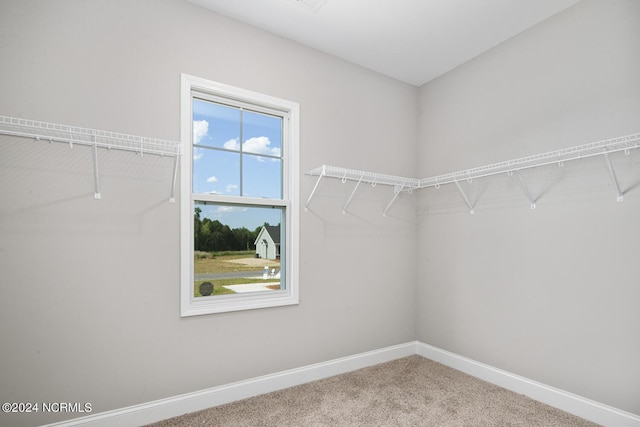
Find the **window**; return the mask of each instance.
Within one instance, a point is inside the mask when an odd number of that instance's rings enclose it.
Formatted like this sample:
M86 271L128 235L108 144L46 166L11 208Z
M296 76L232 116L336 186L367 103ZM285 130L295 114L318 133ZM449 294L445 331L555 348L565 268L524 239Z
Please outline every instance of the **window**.
M185 316L298 304L298 160L297 156L299 107L296 103L183 74L181 85L181 139L183 143L181 166L181 314Z

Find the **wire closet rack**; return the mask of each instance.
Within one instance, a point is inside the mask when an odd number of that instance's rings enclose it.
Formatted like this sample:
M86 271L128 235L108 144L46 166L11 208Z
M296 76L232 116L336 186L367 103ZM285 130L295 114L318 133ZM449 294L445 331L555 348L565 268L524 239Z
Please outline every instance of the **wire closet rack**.
M319 177L305 205L306 211L322 179L326 177L341 179L343 183L354 180L356 184L342 210L343 215L362 181L374 185L384 185L393 187L394 193L392 199L382 212L385 215L400 193L433 187L438 188L443 185L455 184L470 212L474 214L474 208L459 183L461 181L467 181L500 174L517 175L521 185L531 204L532 209L536 209L536 200L532 197L525 181L519 172L526 169L555 164L563 166L565 162L596 156L604 156L607 164L610 176L616 191L617 201L622 202L624 198L609 154L622 151L628 155L632 149L640 149L640 133L628 135L558 150L515 159L421 179L397 176L327 165L323 165L308 172L307 175Z
M137 153L142 156L146 154L164 156L170 156L174 158L170 203L175 202L175 190L177 175L178 160L181 154L181 144L177 142L100 130L44 122L4 116L0 116L0 134L29 138L40 141L59 142L68 144L72 149L74 145L81 145L93 147L93 161L95 186L94 199L101 199L99 179L98 148L121 150Z

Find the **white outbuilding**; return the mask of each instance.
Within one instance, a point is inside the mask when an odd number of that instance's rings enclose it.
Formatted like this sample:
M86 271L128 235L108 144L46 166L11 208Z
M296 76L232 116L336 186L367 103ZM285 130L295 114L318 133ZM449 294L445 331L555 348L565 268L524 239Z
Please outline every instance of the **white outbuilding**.
M262 227L255 241L256 258L271 259L280 259L280 225L276 226L271 226L267 225Z

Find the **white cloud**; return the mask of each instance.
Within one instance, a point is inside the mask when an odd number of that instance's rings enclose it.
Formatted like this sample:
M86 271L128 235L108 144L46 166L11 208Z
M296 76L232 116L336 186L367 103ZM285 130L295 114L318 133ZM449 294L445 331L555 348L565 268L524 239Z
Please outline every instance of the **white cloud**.
M218 206L216 210L216 212L221 213L225 213L232 212L235 208L231 206Z
M218 182L218 178L216 176L212 176L208 178L207 178L206 182L211 183L213 183Z
M238 187L238 185L232 184L228 184L226 187L226 191L229 192L231 192L237 189Z
M281 152L280 147L271 147L271 142L268 137L264 136L248 138L243 144L243 151L252 153L257 154L262 154L266 155L279 157ZM264 159L259 158L260 161Z
M210 217L218 219L226 223L229 219L229 215L234 214L240 212L245 212L249 209L245 207L227 206L217 206L210 211Z
M209 126L209 124L205 119L197 121L195 119L193 122L193 142L196 144L200 143L203 137L207 135Z
M226 149L232 150L239 151L240 148L238 139L236 138L226 141L223 145L223 147Z
M193 158L194 160L198 160L202 158L204 154L203 150L197 147L194 147L193 154Z
M271 147L271 142L267 136L260 136L258 137L253 137L246 140L242 145L243 152L255 154L261 154L271 156L280 157L281 151L279 147ZM227 140L223 145L224 148L229 150L240 151L240 146L238 138ZM258 161L264 161L264 158L258 157Z
M237 212L245 212L249 209L245 207L224 206L218 206L215 212L218 214L223 214Z

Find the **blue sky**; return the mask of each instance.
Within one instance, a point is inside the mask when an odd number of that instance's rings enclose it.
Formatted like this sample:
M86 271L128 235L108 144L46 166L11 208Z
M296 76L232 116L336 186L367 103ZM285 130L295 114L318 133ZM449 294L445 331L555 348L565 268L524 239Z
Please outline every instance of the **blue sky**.
M193 144L200 145L193 148L193 192L227 195L282 199L281 169L282 133L282 121L280 117L263 114L201 100L193 99ZM226 205L209 205L205 207L199 206L203 211L201 215L218 220L232 228L245 227L252 230L266 222L275 225L281 222L281 213L280 209L237 207Z

